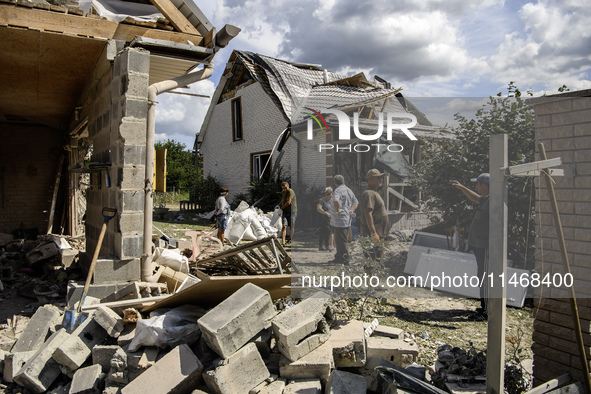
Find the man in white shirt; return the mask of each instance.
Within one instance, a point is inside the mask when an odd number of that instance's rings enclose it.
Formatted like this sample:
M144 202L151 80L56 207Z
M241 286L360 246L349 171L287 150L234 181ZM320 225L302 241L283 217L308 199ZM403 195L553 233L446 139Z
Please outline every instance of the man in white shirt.
M347 245L348 240L347 234L352 222L354 216L354 212L357 208L359 203L351 189L346 186L342 175L334 175L333 182L335 187L333 197L333 205L331 211L331 224L334 228L334 232L336 247L335 259L331 263L349 265L349 255Z

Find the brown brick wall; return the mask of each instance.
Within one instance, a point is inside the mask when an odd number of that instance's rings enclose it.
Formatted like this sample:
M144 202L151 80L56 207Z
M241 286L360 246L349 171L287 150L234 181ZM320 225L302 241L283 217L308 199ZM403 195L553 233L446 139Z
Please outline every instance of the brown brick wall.
M565 177L554 177L554 185L571 271L574 277L581 326L588 359L590 355L591 337L590 333L591 315L591 97L560 97L562 98L532 99L536 114L536 140L544 144L548 158L561 157ZM534 376L536 384L550 380L568 371L579 381L583 378L569 300L560 297L568 297L570 293L567 289L537 288L533 339L534 365ZM537 248L536 259L536 271L541 274L550 273L565 274L549 198L544 180L536 179L538 187L536 213ZM537 160L541 158L537 150Z
M43 234L47 229L49 214L59 155L63 152L62 148L64 144L64 132L42 126L35 126L0 124L0 232L11 233L17 228L36 229Z

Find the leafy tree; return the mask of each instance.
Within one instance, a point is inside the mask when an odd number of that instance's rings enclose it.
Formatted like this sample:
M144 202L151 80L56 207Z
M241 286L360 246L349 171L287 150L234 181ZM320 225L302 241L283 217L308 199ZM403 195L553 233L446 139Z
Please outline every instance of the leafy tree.
M210 175L206 177L195 182L194 189L194 200L198 205L200 210L207 212L211 211L215 209L215 203L220 194L220 186L216 179Z
M174 187L176 191L187 190L194 185L197 179L197 171L195 167L195 153L188 150L185 144L170 139L165 142L158 142L154 144L155 149L167 149L166 160L166 169L167 173L166 177L167 189Z
M488 103L478 110L474 119L469 119L458 114L454 115L459 124L453 131L456 139L440 142L426 142L423 147L423 160L412 169L412 184L425 194L427 207L442 212L442 219L451 225L468 226L476 206L467 199L462 192L450 186L448 180L456 180L469 187L473 185L469 180L484 172L489 172L489 135L504 133L508 134L509 165L517 165L534 161L535 141L533 108L527 105L522 98L519 90L512 81L508 87L508 97L490 97ZM535 230L534 221L534 195L533 180L527 177L508 177L509 194L508 209L508 258L513 260L518 266L523 267L533 256Z

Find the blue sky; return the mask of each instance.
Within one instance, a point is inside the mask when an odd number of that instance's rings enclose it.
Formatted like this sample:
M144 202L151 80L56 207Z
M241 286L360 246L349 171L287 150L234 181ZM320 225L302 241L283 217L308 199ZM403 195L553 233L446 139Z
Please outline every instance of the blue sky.
M586 0L503 1L499 0L381 0L366 2L355 0L304 0L296 2L287 0L247 0L205 1L193 0L218 30L225 24L237 25L243 31L215 56L215 74L208 80L193 85L190 92L212 95L226 63L233 49L247 50L291 61L319 64L330 70L350 75L363 71L370 80L375 74L391 82L394 87L401 87L406 97L444 97L453 98L486 97L505 91L507 84L512 80L523 92L531 88L536 96L557 93L557 89L565 83L571 90L591 89L591 8ZM156 139L175 139L191 148L209 105L209 99L168 94L164 94L158 99ZM463 100L448 100L451 119Z

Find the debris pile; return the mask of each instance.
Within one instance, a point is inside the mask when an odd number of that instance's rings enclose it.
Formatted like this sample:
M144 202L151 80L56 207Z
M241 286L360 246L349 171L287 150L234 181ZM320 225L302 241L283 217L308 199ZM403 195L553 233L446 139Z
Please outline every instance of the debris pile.
M331 299L322 293L317 293L298 303L273 301L272 292L248 282L219 302L204 302L210 309L194 304L178 304L156 309L157 303L148 308L133 309L137 321L124 320L129 310L117 312L102 302L88 306L88 317L71 330L63 326L63 311L51 305L41 306L29 321L16 316L0 333L0 343L4 389L18 392L20 386L34 393L51 392L88 393L92 392L119 393L157 392L258 393L328 392L381 393L395 383L387 381L387 375L396 372L398 381L419 382L438 390L414 375L412 367L418 356L418 345L405 339L402 330L354 320L340 321L336 319ZM198 284L184 291L206 286ZM284 310L278 311L276 305L285 305Z

